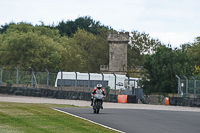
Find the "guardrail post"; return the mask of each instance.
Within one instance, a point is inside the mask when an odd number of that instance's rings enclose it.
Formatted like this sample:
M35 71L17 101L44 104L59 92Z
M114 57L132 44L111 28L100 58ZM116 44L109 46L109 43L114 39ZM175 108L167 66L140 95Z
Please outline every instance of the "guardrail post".
M17 67L13 67L17 70L16 82L16 86L18 89L18 71Z
M136 92L135 82L137 82L134 78L133 82L134 80L134 95L136 95L136 93L135 90ZM138 83L137 84L138 86ZM137 88L138 88L138 87L137 86Z
M2 78L3 70L0 66L1 74L0 86L2 86L2 80L3 76Z
M188 80L186 76L183 77L186 79L186 97L188 97Z
M116 94L116 74L114 72L113 74L115 77L115 96Z
M194 80L194 98L196 98L196 80L192 75L192 77Z
M104 80L104 75L101 71L102 79L103 82Z
M88 92L90 92L90 73L88 72L87 71L88 75Z
M31 88L33 88L33 70L30 66L29 69L31 69Z
M63 80L63 74L61 70L59 69L60 74L61 72L61 86L60 84L61 88L61 92L62 92Z
M0 86L2 86L2 82L3 74L3 70L0 66L1 71L1 75Z
M180 77L176 75L175 75L178 79L178 97L181 97L180 90L181 85L180 84Z
M45 68L45 69L47 73L47 88L48 90L49 82L49 73L48 69Z
M74 69L75 75L75 79L76 77L75 84L75 91L77 91L77 73Z

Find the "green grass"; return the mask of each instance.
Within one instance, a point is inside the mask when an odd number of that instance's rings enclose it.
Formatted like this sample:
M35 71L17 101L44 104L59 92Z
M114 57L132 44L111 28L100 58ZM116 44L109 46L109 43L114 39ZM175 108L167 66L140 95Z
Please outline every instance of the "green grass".
M16 103L4 102L0 102L0 133L99 133L116 132L111 130L110 130L84 120L56 111L50 108L51 107L65 107L72 108L76 106L51 104L38 104Z

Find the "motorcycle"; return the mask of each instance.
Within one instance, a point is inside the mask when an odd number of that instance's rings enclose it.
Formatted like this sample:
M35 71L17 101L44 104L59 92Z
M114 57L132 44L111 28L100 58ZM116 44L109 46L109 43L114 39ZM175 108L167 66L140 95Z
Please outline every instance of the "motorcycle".
M97 113L98 114L102 105L103 98L104 98L103 94L95 94L93 100L93 109L94 113Z

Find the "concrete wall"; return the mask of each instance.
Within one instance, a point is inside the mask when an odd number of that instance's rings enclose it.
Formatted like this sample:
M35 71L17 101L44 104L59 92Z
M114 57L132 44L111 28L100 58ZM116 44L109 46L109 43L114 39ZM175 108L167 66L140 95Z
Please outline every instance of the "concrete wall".
M200 98L191 98L177 97L169 97L169 103L170 105L181 106L196 107L200 107Z
M91 94L90 92L86 92L70 91L62 91L58 90L44 89L28 88L24 88L8 87L0 87L0 93L3 94L16 95L27 96L40 97L44 97L60 99L66 99L81 100L85 100L90 101L91 99ZM111 95L106 96L105 100L103 101L108 102L117 102L117 95L109 94Z

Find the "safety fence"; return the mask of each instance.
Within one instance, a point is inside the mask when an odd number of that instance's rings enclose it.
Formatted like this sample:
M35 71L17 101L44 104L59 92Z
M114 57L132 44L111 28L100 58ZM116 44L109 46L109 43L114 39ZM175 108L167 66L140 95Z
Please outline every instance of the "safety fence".
M180 77L176 75L176 76L178 80L178 97L182 97L195 98L200 98L200 80L195 79L193 76L189 77L183 76L185 77Z
M20 71L17 69L16 71L8 70L2 70L1 68L0 85L1 86L14 87L18 87L35 88L47 88L57 89L53 86L55 86L55 82L57 75L57 73L38 72L28 71Z
M57 80L58 73L52 73L47 70L46 68L44 72L36 72L31 68L30 67L30 71L24 71L18 70L15 66L15 69L11 70L3 70L0 66L0 86L11 87L21 88L44 89L56 90L65 91L89 92L91 93L97 83L101 83L105 89L107 85L108 87L108 81L103 79L104 75L101 72L102 78L98 79L97 77L93 76L93 78L90 78L90 73L86 73L89 74L84 76L88 76L87 80L78 80L77 77L75 79L71 80L62 79L62 71L60 71L61 73L61 78ZM113 85L113 87L109 89L109 94L116 94L114 95L124 94L125 90L121 89L116 89L118 88L122 85L124 85L124 83L117 83L118 79L119 79L118 75L113 74L112 78L112 82L109 83ZM76 73L78 72L74 72L80 79L81 77Z

